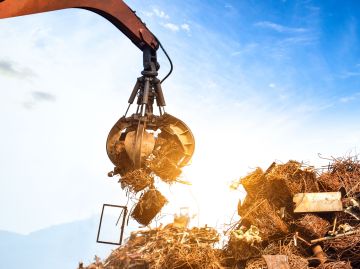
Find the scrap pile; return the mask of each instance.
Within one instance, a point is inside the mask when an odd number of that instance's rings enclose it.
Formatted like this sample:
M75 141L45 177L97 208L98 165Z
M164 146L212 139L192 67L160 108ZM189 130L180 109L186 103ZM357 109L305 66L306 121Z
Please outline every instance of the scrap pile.
M218 250L214 249L213 245L219 241L219 236L215 229L207 227L190 229L175 227L171 224L161 228L139 231L132 233L126 244L119 248L113 251L111 255L102 263L100 269L116 269L120 268L125 269L129 268L136 269L144 269L148 268L157 269L171 268L194 269L218 269L223 268L220 264L220 254Z
M326 168L318 170L295 161L290 161L284 164L273 163L265 172L259 168L239 180L248 193L245 200L238 205L238 212L242 219L224 233L229 238L223 247L219 243L219 235L215 229L207 227L189 229L186 222L175 222L162 227L134 232L124 245L113 251L111 255L103 262L91 265L97 269L118 269L122 268L145 269L189 269L311 269L343 269L360 268L360 161L355 158L336 159ZM148 189L132 214L139 214L143 211L155 213L157 208L161 208L167 200L156 190ZM125 176L124 182L131 182ZM141 221L147 222L148 218Z
M279 164L273 163L265 172L259 168L240 180L247 193L245 200L238 205L238 212L242 219L230 232L230 238L224 250L228 258L227 262L228 266L235 264L240 268L252 269L273 268L269 257L286 258L286 268L300 269L305 268L338 268L360 268L360 208L359 204L360 192L360 162L355 158L334 159L332 164L327 167L326 171L319 173L312 167L304 167L300 162L290 161L285 164Z

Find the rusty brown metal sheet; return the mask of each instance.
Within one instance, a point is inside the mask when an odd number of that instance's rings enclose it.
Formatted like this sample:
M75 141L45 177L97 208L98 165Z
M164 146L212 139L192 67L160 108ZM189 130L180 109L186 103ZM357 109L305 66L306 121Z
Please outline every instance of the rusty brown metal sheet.
M320 193L301 193L295 194L293 198L293 202L295 203L295 207L294 211L295 213L318 212L335 212L343 210L343 206L341 200L341 192L322 192Z
M79 8L88 10L96 13L107 19L109 21L127 36L138 48L142 50L147 46L151 47L152 49L157 50L159 45L155 37L136 14L121 0L43 0L0 0L0 19L26 15L45 12L65 9L70 8Z
M290 269L290 267L288 261L288 256L284 255L263 255L261 256L265 259L267 266L268 269Z

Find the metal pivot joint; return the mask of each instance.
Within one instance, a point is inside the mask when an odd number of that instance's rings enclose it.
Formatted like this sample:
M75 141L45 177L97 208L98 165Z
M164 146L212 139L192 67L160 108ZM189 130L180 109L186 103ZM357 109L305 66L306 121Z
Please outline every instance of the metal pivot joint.
M153 114L153 108L154 102L156 99L156 104L159 108L160 115L164 114L164 106L166 106L165 100L161 85L161 81L157 77L160 66L157 59L156 51L148 47L143 50L143 64L144 70L141 72L142 76L138 78L136 82L132 92L128 100L129 106L132 105L137 97L137 102L136 102L138 106L136 114L143 117L147 115L150 116ZM129 107L128 108L125 114L127 114Z

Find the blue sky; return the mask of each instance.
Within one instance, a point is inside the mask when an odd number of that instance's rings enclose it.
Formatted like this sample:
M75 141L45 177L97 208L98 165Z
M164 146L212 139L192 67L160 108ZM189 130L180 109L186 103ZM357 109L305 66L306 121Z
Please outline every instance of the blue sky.
M194 61L199 60L199 49L204 51L200 54L206 57L206 51L210 52L208 57L212 64L210 71L212 75L217 73L234 83L235 81L240 83L245 81L251 89L241 90L237 88L226 89L226 93L233 94L235 98L241 99L249 96L248 90L256 95L260 94L282 105L289 102L288 98L296 96L298 102L311 103L312 99L317 103L322 102L328 106L335 106L337 111L345 109L342 104L353 105L351 101L355 100L358 91L359 65L359 37L358 20L359 4L355 1L349 1L343 4L333 1L314 2L310 1L241 1L227 2L221 1L205 2L194 6L192 1L184 1L181 5L182 12L180 16L176 13L180 6L175 4L170 10L178 24L187 23L191 25L191 38L183 37L181 41L186 43L187 48L192 50L189 55ZM273 85L277 90L270 90L268 85ZM180 42L174 38L174 43Z
M235 211L240 193L230 193L228 187L231 181L247 173L257 166L265 168L274 160L285 161L293 159L321 165L324 161L317 157L318 152L328 156L341 156L355 151L360 143L359 108L360 97L359 4L354 1L205 1L126 1L156 34L170 54L175 64L174 73L163 85L169 113L180 118L190 126L196 138L196 150L192 165L185 169L183 179L193 182L193 186L161 186L170 201L165 213L173 213L181 206L190 206L198 218L198 223L220 224ZM107 133L115 122L124 112L128 96L141 70L141 53L129 40L101 17L83 10L68 10L0 21L0 112L1 135L0 210L3 217L0 229L26 233L51 225L88 217L99 212L102 203L122 203L126 200L116 181L105 176L113 168L105 153L105 142ZM165 74L170 66L160 52L161 75Z

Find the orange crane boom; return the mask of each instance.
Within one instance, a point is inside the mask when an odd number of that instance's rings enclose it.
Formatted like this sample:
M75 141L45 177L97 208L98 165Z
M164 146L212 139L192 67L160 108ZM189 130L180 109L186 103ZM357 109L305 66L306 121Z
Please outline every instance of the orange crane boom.
M0 0L0 19L20 16L64 9L73 8L79 8L91 11L105 18L127 36L137 47L143 51L147 47L148 47L155 51L159 48L159 44L156 38L136 14L121 0L41 0Z

